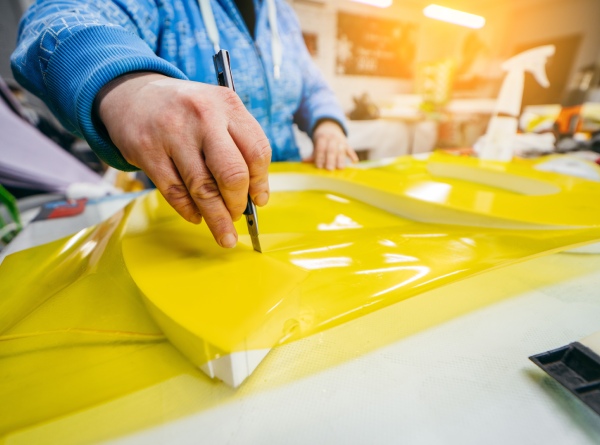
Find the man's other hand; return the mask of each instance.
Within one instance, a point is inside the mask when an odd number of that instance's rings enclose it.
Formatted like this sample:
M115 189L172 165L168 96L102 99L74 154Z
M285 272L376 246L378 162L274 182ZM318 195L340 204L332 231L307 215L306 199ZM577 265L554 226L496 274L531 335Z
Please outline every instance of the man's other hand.
M155 73L134 73L117 78L102 89L96 100L97 112L111 139L128 162L144 171L169 203L184 219L197 224L204 219L218 244L230 248L237 244L237 235L233 222L241 217L246 206L248 192L257 206L264 206L269 200L268 168L271 157L271 149L267 138L260 126L247 110L235 92L227 88L195 82L174 79Z
M318 124L313 132L313 142L314 148L313 155L306 161L314 162L317 168L324 168L328 170L341 169L345 167L347 157L353 162L358 162L358 157L354 150L348 144L347 139L342 129L338 123L330 120L323 120Z

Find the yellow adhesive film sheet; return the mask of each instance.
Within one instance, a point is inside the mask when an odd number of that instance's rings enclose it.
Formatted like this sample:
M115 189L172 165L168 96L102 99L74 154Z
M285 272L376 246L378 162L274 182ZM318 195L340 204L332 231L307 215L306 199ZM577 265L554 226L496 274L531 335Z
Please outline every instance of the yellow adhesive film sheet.
M183 415L187 401L192 410L231 398L231 390L219 389L196 368L238 384L252 372L272 347L308 337L392 304L415 326L425 327L494 300L474 293L441 293L435 289L479 273L566 248L600 240L600 183L535 170L532 161L504 164L482 163L477 160L438 155L426 159L400 158L383 165L365 163L344 171L324 172L302 164L273 164L271 174L272 195L269 205L259 210L259 228L263 254L254 252L243 221L236 224L241 240L234 250L218 248L205 225L194 226L181 219L156 191L142 196L108 220L64 239L8 256L0 267L0 408L0 434L7 444L30 443L35 435L68 428L73 438L103 439L103 427L90 428L88 422L106 424L112 410L99 409L90 414L91 407L112 406L147 393L150 401L162 400L168 391L184 392L188 389L203 401L182 399L182 409L157 409L151 403L127 421L112 419L109 436L164 420L169 415ZM89 413L85 431L73 432L77 413ZM236 374L241 362L235 358L241 354L245 368ZM424 298L436 290L436 301Z

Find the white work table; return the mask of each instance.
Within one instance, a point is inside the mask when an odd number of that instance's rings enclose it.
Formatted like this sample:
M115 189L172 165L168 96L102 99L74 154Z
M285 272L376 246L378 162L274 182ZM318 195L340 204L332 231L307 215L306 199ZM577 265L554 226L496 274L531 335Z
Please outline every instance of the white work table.
M331 444L596 444L600 443L600 417L528 360L528 356L568 344L600 329L600 257L569 254L557 254L489 273L451 286L453 291L480 292L484 290L506 296L505 300L402 339L402 327L395 324L401 303L319 335L273 350L251 378L239 391L248 395L184 418L110 442L122 445L145 444ZM581 275L553 279L561 270L581 266ZM376 344L381 330L388 331L387 340L391 340L397 330L399 339L388 344ZM351 345L344 341L345 336L352 339Z
M554 254L494 271L433 291L440 297L464 294L493 296L498 302L407 336L415 327L412 320L403 316L403 302L320 334L274 349L249 379L237 391L215 385L203 396L214 399L203 408L181 416L168 416L169 412L183 411L177 405L189 404L188 394L166 397L161 409L168 420L101 443L126 445L141 444L443 444L600 444L600 417L528 360L528 356L566 345L600 329L600 254ZM64 219L65 232L77 230L77 223ZM70 443L64 430L63 444ZM42 233L42 221L35 231ZM48 436L49 443L60 438ZM177 381L170 386L176 393Z

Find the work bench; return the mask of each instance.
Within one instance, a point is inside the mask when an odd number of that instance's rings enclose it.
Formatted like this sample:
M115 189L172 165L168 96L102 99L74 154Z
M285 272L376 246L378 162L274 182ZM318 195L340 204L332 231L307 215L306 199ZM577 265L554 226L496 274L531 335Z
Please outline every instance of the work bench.
M305 444L313 443L378 444L600 444L600 417L529 361L528 356L568 344L600 329L600 254L559 253L499 269L413 297L430 299L431 304L465 293L492 303L471 312L448 317L450 321L439 322L434 315L425 325L405 316L406 301L307 338L275 348L247 381L237 391L208 378L200 372L180 376L96 406L17 431L5 438L5 444L57 443L62 445L79 443L142 444ZM94 202L80 216L31 223L8 250L21 249L76 232L121 208L131 197L123 196Z

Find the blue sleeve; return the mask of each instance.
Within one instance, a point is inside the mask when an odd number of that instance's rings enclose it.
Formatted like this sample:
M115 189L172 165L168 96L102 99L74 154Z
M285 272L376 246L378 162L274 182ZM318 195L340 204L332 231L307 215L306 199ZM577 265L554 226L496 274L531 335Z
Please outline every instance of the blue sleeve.
M136 71L151 71L182 79L186 78L182 72L155 54L160 30L159 12L153 0L38 0L27 12L20 23L17 47L10 59L15 80L43 100L67 129L77 135L86 139L99 157L108 164L123 170L134 170L111 141L102 125L93 115L93 102L100 89L110 81L123 74Z
M301 71L302 77L302 95L299 107L294 116L294 122L298 125L299 129L305 132L311 137L314 130L319 121L326 119L336 121L347 135L346 119L339 103L333 92L327 84L320 71L313 61L307 49L302 36L301 28L296 15L289 5L284 2L278 2L277 6L282 9L283 21L282 27L293 34L293 53L298 61L297 65Z

